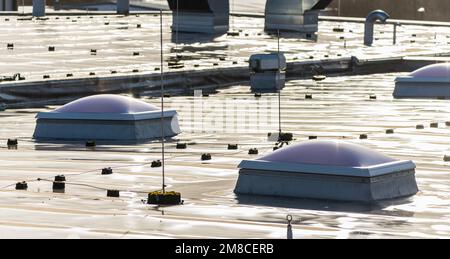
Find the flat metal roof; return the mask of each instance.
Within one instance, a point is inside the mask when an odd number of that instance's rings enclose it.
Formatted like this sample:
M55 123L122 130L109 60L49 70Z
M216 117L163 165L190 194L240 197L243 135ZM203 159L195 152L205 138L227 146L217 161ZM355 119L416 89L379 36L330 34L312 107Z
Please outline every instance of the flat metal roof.
M91 77L89 73L94 72L96 76L126 75L140 73L159 73L154 69L159 67L159 18L157 14L145 14L125 16L111 15L80 14L74 15L47 16L45 20L39 19L29 20L27 16L0 16L0 76L10 77L19 72L26 80L34 81L68 78L80 78ZM374 47L368 48L363 45L363 23L321 21L319 25L318 43L298 38L299 34L291 33L281 35L281 51L286 53L288 61L316 59L316 60L355 56L362 60L367 59L424 55L432 56L449 54L450 50L450 27L435 27L412 25L404 25L397 29L397 45L392 45L393 25L376 25ZM176 36L170 32L171 15L165 15L164 19L166 66L180 54L185 68L171 68L170 71L201 70L215 68L247 66L248 57L256 53L269 53L277 50L277 41L275 37L264 33L264 18L232 17L231 30L242 30L240 36L234 37L225 35L213 38L205 35L180 35L178 44L175 43ZM15 44L11 50L6 47L8 43ZM337 28L344 29L344 32L333 31ZM54 47L54 51L49 51L49 47ZM44 79L45 74L51 78Z
M30 140L35 124L34 116L38 112L52 109L7 110L0 113L0 188L19 181L53 177L59 174L66 174L68 181L65 194L54 194L50 182L29 182L29 191L15 191L12 186L0 190L0 237L144 238L155 237L202 238L286 238L285 215L291 214L302 222L293 225L294 238L440 238L450 236L448 225L450 188L449 163L444 161L444 155L448 155L450 142L449 103L445 100L395 100L392 96L395 78L405 74L378 74L374 75L328 78L321 82L298 80L289 82L282 95L282 118L284 131L293 132L297 142L306 141L310 135L322 139L338 139L363 145L400 160L413 160L417 165L416 176L420 192L414 197L404 200L388 201L368 206L364 205L287 199L235 197L233 191L238 174L238 164L242 161L257 158L247 153L249 148L258 148L261 155L272 152L273 142L267 141L267 133L277 131L276 95L268 94L256 99L250 92L248 85L233 86L208 97L174 97L166 99L167 107L179 110L180 126L184 132L167 145L167 179L168 189L182 192L185 205L173 207L156 207L143 204L140 199L146 199L146 192L160 189L161 169L150 167L150 162L160 158L160 144L156 142L133 145L99 145L94 149L86 149L83 143L38 143ZM119 199L106 198L106 192L103 188L123 190ZM18 150L11 150L6 148L6 138L19 138ZM178 150L175 146L177 140L189 143L187 150ZM114 175L102 176L100 168L113 167ZM202 153L211 153L213 159L207 162L199 160ZM157 105L160 99L142 96L142 100ZM229 143L239 143L239 150L226 150ZM266 114L275 114L273 120L264 120ZM202 115L197 118L191 117L194 109ZM230 119L227 125L219 122L224 118ZM359 134L367 134L368 139L359 139ZM386 129L393 129L395 134L386 134ZM305 99L305 94L312 94L313 99ZM424 129L415 129L418 124L424 125ZM228 103L228 109L220 108ZM191 110L178 107L193 107Z

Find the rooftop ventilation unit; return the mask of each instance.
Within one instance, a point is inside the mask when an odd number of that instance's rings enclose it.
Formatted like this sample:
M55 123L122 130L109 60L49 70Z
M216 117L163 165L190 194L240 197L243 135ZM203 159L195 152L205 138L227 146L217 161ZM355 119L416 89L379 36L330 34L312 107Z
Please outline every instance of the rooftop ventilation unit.
M128 15L130 11L130 0L117 0L117 4L116 2L117 8L117 14L119 14Z
M240 171L235 190L236 194L257 195L282 196L287 197L366 202L410 196L416 194L418 190L415 178L415 164L411 161L400 161L390 158L372 150L358 145L341 142L315 140L281 149L256 160L245 160L239 165Z
M269 32L284 31L291 31L307 33L315 33L318 29L318 18L320 10L325 8L332 2L329 0L267 0L265 11L265 30Z
M96 95L77 100L59 108L51 112L40 112L37 116L37 123L34 135L34 139L47 140L101 140L124 141L143 141L161 137L161 123L163 120L165 137L170 137L180 133L177 116L177 112L173 110L164 111L163 119L161 119L161 110L153 105L132 98L116 95Z
M229 29L229 0L168 0L169 6L173 13L173 23L172 27L173 31L195 33L221 34L226 33Z
M285 56L282 54L275 53L271 54L260 54L252 55L249 61L251 84L251 90L254 92L276 92L283 89L285 85L286 74L285 73L286 67L287 65Z
M46 5L46 1L44 0L33 0L32 3L33 8L32 13L33 16L36 17L41 17L45 16L46 13L45 9Z
M17 11L18 9L17 0L0 0L0 11Z
M395 89L393 94L395 98L450 98L450 63L441 63L427 66L419 69L413 72L408 76L397 77L395 81Z

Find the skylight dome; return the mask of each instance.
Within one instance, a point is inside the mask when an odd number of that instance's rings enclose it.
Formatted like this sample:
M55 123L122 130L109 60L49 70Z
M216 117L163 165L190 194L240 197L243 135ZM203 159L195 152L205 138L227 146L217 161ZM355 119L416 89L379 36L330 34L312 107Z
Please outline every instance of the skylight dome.
M411 73L410 76L415 77L443 77L450 78L450 63L438 63L440 64L435 64L423 67Z
M119 95L105 94L103 95L96 95L83 98L77 100L67 104L55 110L54 112L61 113L118 113L125 114L147 112L156 111L160 109L155 106L136 99Z
M311 141L281 149L255 160L243 160L239 166L239 176L234 193L250 195L263 195L336 200L347 201L362 201L367 202L409 196L415 194L418 190L415 178L415 164L411 161L402 161L391 158L371 149L359 145L335 141Z
M149 140L161 137L161 122L164 127L164 136L167 137L175 136L181 132L178 123L177 112L173 110L165 110L163 115L160 109L155 106L133 98L117 95L95 95L76 100L50 112L41 112L36 116L37 122L34 138L41 140L97 140L120 141L138 141Z
M446 99L450 98L450 63L440 63L426 66L417 70L406 76L397 77L395 81L395 89L393 94L395 98L429 98L434 99L438 98L442 99Z
M312 141L278 150L273 153L263 157L257 160L263 161L300 164L308 164L330 166L363 167L365 167L394 162L395 160L368 148L358 145L343 142L327 141Z

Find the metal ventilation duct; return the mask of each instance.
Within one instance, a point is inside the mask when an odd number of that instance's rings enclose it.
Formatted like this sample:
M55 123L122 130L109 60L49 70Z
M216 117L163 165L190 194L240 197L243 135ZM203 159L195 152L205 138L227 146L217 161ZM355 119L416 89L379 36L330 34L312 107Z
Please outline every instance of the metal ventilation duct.
M330 5L333 0L320 0L319 2L310 9L315 10L320 10L324 9Z
M318 29L318 20L319 10L328 6L331 2L331 0L267 0L265 14L265 31L294 31L308 33L315 33Z
M17 0L0 0L0 11L17 11L18 9Z
M383 23L385 23L388 18L390 18L390 17L385 11L381 10L376 10L369 13L369 14L366 18L365 26L364 43L367 46L371 46L373 42L374 26L375 21L379 21Z
M33 0L32 5L33 3L33 8L32 15L35 17L41 17L45 16L45 7L46 3L45 0Z
M286 59L284 54L274 53L272 54L256 54L251 56L249 62L251 84L251 88L252 92L276 92L283 89L285 85L285 81Z
M172 28L173 32L177 31L182 32L207 33L214 34L226 33L229 28L229 0L168 0L169 6L173 13L173 23Z
M126 15L129 14L130 6L129 2L131 1L129 0L117 0L117 12L118 14L122 14Z
M168 0L168 2L169 6L172 11L176 11L177 9L177 4L178 2L180 12L196 12L211 13L213 12L211 8L208 0L188 1L190 0Z

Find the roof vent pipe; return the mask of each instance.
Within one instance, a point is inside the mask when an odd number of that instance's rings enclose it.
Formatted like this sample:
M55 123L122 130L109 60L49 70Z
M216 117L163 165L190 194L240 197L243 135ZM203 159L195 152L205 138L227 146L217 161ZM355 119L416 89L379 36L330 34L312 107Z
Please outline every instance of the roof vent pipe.
M130 1L128 0L117 0L116 7L117 5L117 14L128 15L130 11Z
M369 13L369 14L366 18L365 24L364 45L369 46L371 46L373 42L374 24L377 21L381 21L379 22L385 23L388 18L390 18L390 17L385 11L381 10L376 10Z
M32 14L34 17L41 17L45 16L45 7L46 1L44 0L33 0L32 3L33 7Z
M17 1L15 0L0 0L0 11L18 11Z

